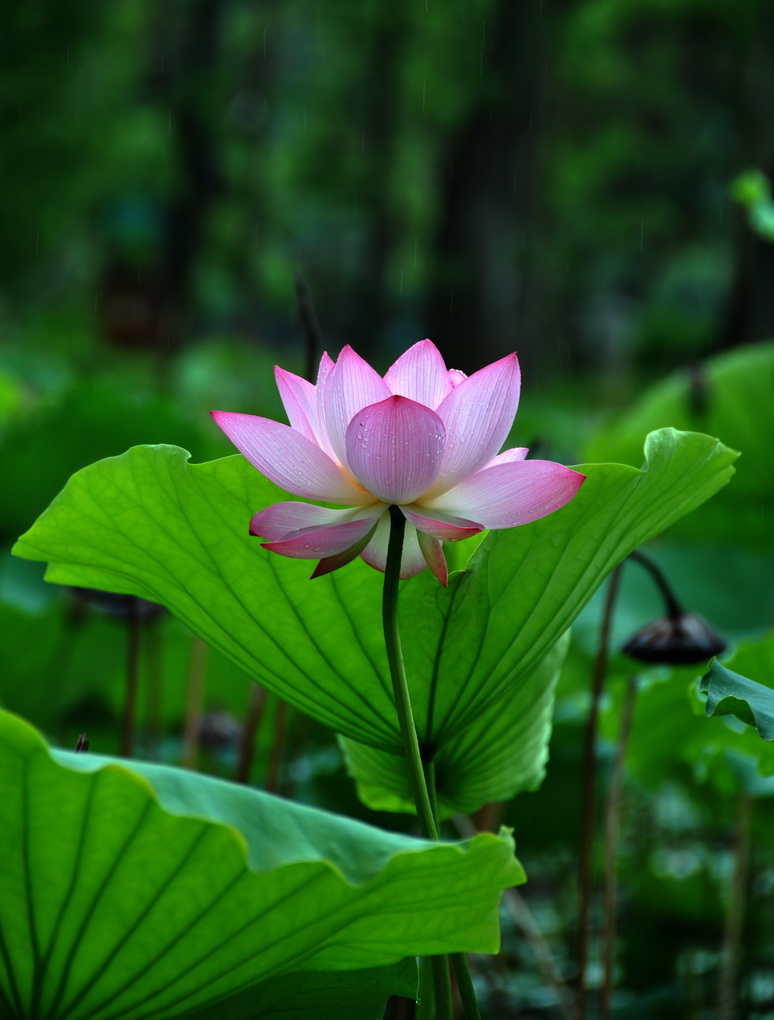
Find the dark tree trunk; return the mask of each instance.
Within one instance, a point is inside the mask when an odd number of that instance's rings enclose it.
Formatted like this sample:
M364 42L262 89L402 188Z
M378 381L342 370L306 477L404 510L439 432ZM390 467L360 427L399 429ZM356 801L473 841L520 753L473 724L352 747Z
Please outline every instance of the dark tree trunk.
M734 240L735 249L733 279L725 316L720 328L718 347L725 348L774 337L774 244L757 236L748 224L746 213L737 209ZM759 20L744 82L746 86L737 97L739 121L747 137L742 139L739 169L755 168L762 170L774 183L774 135L771 130L771 112L774 105L774 68L770 59L774 42L774 14L769 10Z
M539 360L545 329L546 295L542 292L541 255L541 229L542 181L540 145L544 124L547 48L554 19L541 12L541 4L504 2L499 7L496 20L487 27L482 52L482 76L491 81L466 121L452 138L447 155L435 256L436 271L429 302L430 336L440 341L449 363L468 371L515 349L534 362Z

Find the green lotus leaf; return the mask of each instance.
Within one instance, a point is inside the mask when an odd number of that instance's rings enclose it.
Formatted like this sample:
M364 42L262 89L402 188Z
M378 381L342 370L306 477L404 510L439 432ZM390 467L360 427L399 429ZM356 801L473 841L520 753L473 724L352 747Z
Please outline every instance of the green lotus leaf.
M360 562L310 582L310 564L270 554L246 533L252 512L287 497L239 456L199 465L189 465L185 451L168 447L141 447L78 472L48 510L14 548L17 556L49 562L47 578L54 582L136 594L168 606L187 626L280 696L347 737L398 754L401 744L383 645L380 612L382 575ZM427 572L402 584L400 608L404 650L419 731L438 747L459 734L498 699L515 694L522 681L560 637L612 567L631 551L708 498L730 479L736 454L708 436L665 429L647 437L645 469L603 463L582 468L588 477L576 498L555 514L516 529L490 533L445 589Z
M525 879L508 835L483 834L468 842L442 844L416 840L285 801L251 789L182 770L49 749L37 732L16 716L0 712L0 800L4 808L0 834L0 1015L18 1020L159 1020L190 1015L284 974L313 971L350 971L392 966L406 957L461 951L494 952L498 947L498 904L502 890ZM406 989L405 975L393 985L398 994Z
M517 690L496 702L469 727L440 747L433 761L439 811L442 816L473 813L486 803L510 799L521 791L537 789L543 778L547 759L556 685L569 642L568 631L518 686ZM413 812L413 800L403 760L394 755L341 737L349 771L355 778L361 800L374 810Z
M653 386L625 413L616 417L599 431L587 448L586 455L590 460L621 460L629 462L638 455L643 436L652 430L668 426L719 436L742 454L733 487L701 511L701 525L685 522L676 529L682 542L709 544L714 541L747 546L771 553L771 520L774 503L774 476L770 469L770 438L774 432L774 401L770 398L774 374L774 343L764 343L726 351L703 362L699 368L679 371Z

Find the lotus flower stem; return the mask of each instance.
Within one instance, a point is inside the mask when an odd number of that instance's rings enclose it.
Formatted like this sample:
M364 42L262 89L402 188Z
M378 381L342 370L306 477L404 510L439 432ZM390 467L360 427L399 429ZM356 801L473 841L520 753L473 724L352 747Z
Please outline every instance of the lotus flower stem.
M410 784L422 834L426 838L438 841L438 828L429 793L413 715L401 647L398 624L398 589L406 519L397 506L390 506L391 525L387 556L383 594L383 620L386 648ZM436 1020L451 1020L453 1013L448 957L444 956L431 957ZM465 1013L472 1020L478 1017L477 1008L475 1013ZM429 767L432 782L433 768L430 762Z
M397 506L390 506L391 524L383 593L383 619L386 648L411 788L423 837L435 840L439 839L433 761L423 762L413 715L400 642L397 611L400 568L406 519ZM452 1003L448 961L446 956L432 957L432 968L435 998L435 1016L440 1020L452 1016ZM465 953L457 953L450 957L457 979L466 1020L481 1020Z
M386 648L410 785L417 812L422 835L426 838L438 840L438 832L429 797L412 709L401 648L398 626L398 593L401 559L406 519L397 506L390 506L391 526L383 592L383 622Z

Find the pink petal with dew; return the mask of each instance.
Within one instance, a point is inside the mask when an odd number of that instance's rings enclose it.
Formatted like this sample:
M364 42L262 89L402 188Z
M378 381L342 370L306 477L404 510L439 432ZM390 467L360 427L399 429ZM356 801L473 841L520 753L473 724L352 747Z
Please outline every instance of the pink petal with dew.
M512 449L504 451L492 459L485 467L491 467L499 464L525 460L529 452L529 448L512 448Z
M411 502L426 491L435 478L442 459L445 439L443 423L435 412L421 404L403 396L391 396L384 400L361 409L355 414L346 432L346 461L357 480L366 489L383 502L399 504Z
M420 543L422 533L435 538L447 541L454 541L469 538L483 530L483 526L467 519L443 513L439 511L432 511L429 517L423 507L416 503L411 508L404 505L400 508L406 518L420 533Z
M563 506L572 499L585 479L584 475L553 462L525 460L501 463L485 468L434 500L423 503L430 513L434 508L453 514L465 514L479 521L483 528L497 529L513 527L542 518Z
M349 467L346 460L346 446L345 437L348 426L357 412L370 405L375 404L391 396L389 388L379 374L347 345L339 355L339 359L331 369L324 383L322 402L323 412L321 418L333 451L345 467Z
M384 380L393 394L407 397L432 409L436 408L453 387L442 356L431 340L425 340L416 344L399 357L385 375Z
M448 379L452 387L455 387L468 378L466 374L460 370L454 369L448 369Z
M317 408L317 396L315 386L308 381L275 365L274 373L277 386L291 427L313 441L320 445L320 429Z
M212 416L218 425L246 458L265 476L285 490L304 498L348 504L364 504L373 501L372 497L355 486L332 460L315 442L288 426L268 419L246 414L218 411L212 411Z
M434 497L483 467L496 455L510 431L519 402L520 374L517 356L513 354L478 371L457 385L436 409L446 428L447 438L441 470L429 496Z
M316 388L319 390L324 387L325 382L335 364L335 362L330 357L327 352L323 352L318 369L318 373L316 383Z
M315 529L303 529L293 537L274 542L262 543L263 548L288 557L306 559L317 559L342 553L365 537L375 526L376 520L372 517L361 519Z
M338 458L333 449L328 436L323 403L323 396L328 377L336 364L325 351L321 358L318 370L316 388L317 420L320 431L320 445L337 462Z
M280 541L298 536L300 532L333 526L355 520L370 519L374 522L380 514L389 508L383 504L377 504L366 508L332 509L302 502L281 502L268 507L254 515L250 523L250 534L271 541Z
M391 521L389 514L385 514L379 521L370 541L361 553L362 558L371 566L384 573L386 567ZM400 579L406 579L420 573L426 568L427 564L419 545L417 531L408 523L405 530L401 562Z

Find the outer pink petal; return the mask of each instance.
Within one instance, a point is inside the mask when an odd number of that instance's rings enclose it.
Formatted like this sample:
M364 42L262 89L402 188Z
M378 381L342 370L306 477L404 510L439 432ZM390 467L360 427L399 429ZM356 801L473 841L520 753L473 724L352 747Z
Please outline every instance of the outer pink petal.
M316 387L308 381L275 365L274 373L277 386L291 427L319 445L319 427L317 411Z
M455 514L464 514L481 522L482 527L495 529L512 527L534 521L560 508L572 499L586 478L581 474L554 462L535 460L500 463L482 470L435 499L422 504L431 512L436 509Z
M310 580L324 575L347 565L360 555L371 539L371 533L369 533L342 552L334 555L322 558L318 563L310 578Z
M316 386L316 395L317 413L316 418L320 432L320 445L335 461L339 460L331 445L326 426L323 402L323 397L327 380L335 364L325 351L321 358L318 370Z
M390 532L390 514L385 514L380 520L371 539L361 554L362 558L370 565L376 569L384 572L386 567L387 555ZM404 536L401 564L400 578L405 579L420 573L426 568L427 564L419 545L417 532L411 525L407 524Z
M372 497L355 486L325 452L310 439L286 425L268 419L247 414L213 411L211 416L244 456L263 474L280 487L304 498L348 504L364 504L372 501Z
M443 513L437 510L433 511L431 516L416 511L423 511L422 506L412 510L406 506L401 506L401 510L408 520L420 533L420 545L422 541L421 534L425 534L441 540L452 541L469 538L483 530L483 526L467 519Z
M361 409L355 414L346 432L346 462L360 484L379 499L389 504L409 503L426 491L436 477L443 455L445 436L443 424L437 414L428 407L402 396L391 396L386 399Z
M427 339L416 344L399 357L386 374L384 380L393 394L407 397L434 410L453 387L442 356L433 342Z
M439 539L431 537L420 530L417 534L419 545L427 565L445 588L448 582L448 567L444 556L442 543Z
M302 531L314 530L355 520L370 518L373 523L380 514L388 509L383 503L369 508L331 509L311 504L293 501L277 503L255 514L250 523L250 534L273 542L295 537Z
M288 557L306 559L315 559L332 556L343 552L366 536L376 526L374 518L368 517L361 519L315 529L304 529L294 537L274 542L262 543L264 548Z
M333 451L343 465L347 466L345 437L348 426L356 413L365 407L379 402L391 396L389 388L379 374L347 345L339 355L339 359L331 369L323 385L323 411L321 421L326 431Z
M520 372L516 355L512 354L478 371L457 385L436 409L446 427L447 437L444 457L438 477L430 495L438 495L488 463L497 453L508 435L518 406L520 387Z

